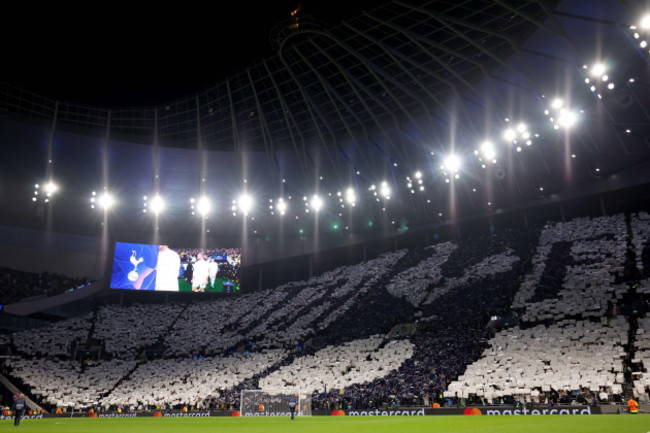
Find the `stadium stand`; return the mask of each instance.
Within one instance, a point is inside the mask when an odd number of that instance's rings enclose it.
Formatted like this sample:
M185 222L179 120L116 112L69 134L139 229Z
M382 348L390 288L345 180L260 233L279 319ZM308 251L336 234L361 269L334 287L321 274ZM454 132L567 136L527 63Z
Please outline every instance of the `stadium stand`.
M92 337L104 342L105 350L109 355L123 359L132 358L139 354L137 350L156 342L165 331L167 331L185 305L175 303L159 305L136 305L125 307L112 305L101 307L97 313L94 330Z
M343 389L350 385L373 381L376 378L385 376L386 372L399 368L402 363L413 355L413 344L406 340L392 341L382 346L384 338L378 335L366 339L353 341L334 346L328 346L312 355L296 358L292 364L283 367L275 371L259 382L261 387L271 389L291 387L296 387L309 392L317 392L322 389Z
M124 380L106 397L101 399L99 404L107 409L113 406L131 406L137 408L163 406L174 406L189 404L199 407L207 406L207 398L219 392L229 389L278 363L286 354L280 350L270 350L265 353L243 354L235 354L230 356L205 358L197 357L178 359L160 359L141 364L129 377Z
M640 212L640 213L631 217L631 225L633 236L633 243L636 260L636 266L642 274L647 276L647 259L650 258L650 250L647 246L647 242L650 237L650 215L646 212Z
M125 372L134 369L136 361L113 360L93 362L88 365L83 365L55 359L21 359L12 358L6 364L11 370L13 376L30 385L32 394L47 403L60 407L70 407L78 410L97 405L99 396L109 391L117 382L121 380Z
M46 357L69 356L71 345L75 342L82 341L86 341L91 328L91 323L92 315L87 315L57 322L45 328L33 329L13 334L13 342L18 351L28 357L33 357L37 356Z
M5 268L0 268L0 297L4 305L24 299L39 296L52 296L77 289L90 284L90 280L86 278L73 278L58 274L44 272L40 273L34 273L26 272Z
M622 214L616 216L591 219L579 218L569 222L548 224L542 232L533 263L534 269L532 273L527 274L513 303L513 308L525 310L521 319L526 322L536 322L546 320L560 320L566 317L604 317L608 308L608 303L622 296L622 289L617 290L614 285L617 277L622 277L626 256L626 234L625 219Z
M625 299L642 299L650 293L646 279L629 284L633 273L626 268L630 250L635 266L647 243L643 214L629 217L622 215L548 223L542 228L514 229L388 253L359 264L341 267L303 281L291 282L273 289L195 302L99 306L93 314L61 321L45 328L14 333L10 342L18 352L3 364L11 378L23 384L41 403L78 409L97 406L106 410L117 407L136 409L179 406L237 408L241 389L296 387L312 392L313 408L375 408L398 404L511 404L516 398L539 403L583 401L602 403L619 400L626 391L643 398L649 384L643 374L650 350L647 318L629 322L618 310ZM72 361L72 346L96 341L104 347L99 360L88 362ZM160 348L160 359L150 359L147 348ZM628 359L636 371L634 377L625 374Z
M601 322L579 321L550 326L540 325L525 329L515 327L502 331L489 341L489 346L479 361L469 365L466 372L448 386L445 396L466 398L471 394L490 399L518 395L529 399L537 397L538 403L540 394L552 390L569 392L583 388L604 392L607 396L623 393L622 361L626 354L622 346L627 343L628 324L625 319L619 318L608 323L604 318Z
M636 331L634 346L635 350L635 357L632 362L637 364L636 375L634 383L633 393L636 398L646 401L650 401L650 377L646 367L650 365L650 318L646 317L638 320L638 327Z

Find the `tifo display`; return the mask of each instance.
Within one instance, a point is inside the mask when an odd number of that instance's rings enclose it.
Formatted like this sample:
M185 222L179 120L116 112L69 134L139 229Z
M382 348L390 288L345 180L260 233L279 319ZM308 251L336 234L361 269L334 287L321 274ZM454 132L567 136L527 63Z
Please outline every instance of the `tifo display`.
M240 276L241 254L240 249L230 248L173 248L166 245L157 245L117 242L113 259L110 288L115 289L180 292L214 292L231 293L240 291Z

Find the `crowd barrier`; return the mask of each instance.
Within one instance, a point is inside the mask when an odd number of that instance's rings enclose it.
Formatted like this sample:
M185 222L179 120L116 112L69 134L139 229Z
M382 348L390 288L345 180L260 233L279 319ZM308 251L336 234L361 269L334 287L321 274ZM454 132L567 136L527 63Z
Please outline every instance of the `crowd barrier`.
M441 408L403 407L387 409L333 410L312 410L312 416L345 416L360 417L413 416L532 416L563 415L576 416L610 414L628 414L627 407L620 405L590 406L572 405L551 407L541 405L537 407L529 407L515 408L511 406L478 406ZM159 411L117 412L107 412L93 413L86 411L25 415L24 419L59 418L120 418L153 417L167 418L194 417L289 417L290 413L260 412L243 413L231 410L196 410L192 411L174 410L157 410ZM644 404L639 407L639 413L650 413L650 405ZM0 415L0 420L12 419L12 414L9 410Z

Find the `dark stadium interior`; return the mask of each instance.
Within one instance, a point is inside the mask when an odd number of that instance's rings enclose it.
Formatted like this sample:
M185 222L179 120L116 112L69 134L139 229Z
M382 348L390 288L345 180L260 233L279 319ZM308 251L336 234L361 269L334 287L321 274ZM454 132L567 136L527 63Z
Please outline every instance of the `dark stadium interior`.
M29 409L78 413L181 413L204 410L241 413L284 411L287 396L299 389L300 415L376 409L496 407L534 408L569 404L625 413L630 399L650 403L650 215L650 46L650 5L624 0L396 0L379 2L278 4L223 6L218 22L197 8L138 10L126 15L111 10L98 25L64 14L29 19L22 12L2 35L13 40L3 58L15 65L0 72L0 365L1 407L11 406L12 393L26 393ZM163 286L163 257L171 263L171 285ZM85 34L96 49L65 42ZM32 42L19 28L50 44ZM115 24L128 30L115 36Z

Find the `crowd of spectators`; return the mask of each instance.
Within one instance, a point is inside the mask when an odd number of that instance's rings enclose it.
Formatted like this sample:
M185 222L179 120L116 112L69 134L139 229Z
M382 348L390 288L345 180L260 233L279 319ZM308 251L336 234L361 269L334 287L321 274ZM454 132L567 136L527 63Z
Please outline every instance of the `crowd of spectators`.
M551 326L540 325L523 329L516 327L503 330L490 340L480 359L468 366L464 374L448 386L445 396L467 398L470 393L489 401L506 396L525 396L538 402L540 393L555 390L569 392L581 389L595 390L600 400L608 400L615 394L622 395L624 378L622 361L626 355L623 345L627 343L629 323L621 317L607 321L567 321L561 325L555 324Z
M95 326L90 337L103 342L105 353L112 357L124 359L133 359L137 357L142 349L157 342L161 336L165 333L185 306L180 303L144 305L137 304L130 306L110 305L99 307L95 319Z
M130 371L123 371L117 389L112 374L96 389L109 389L101 395L86 395L83 401L62 400L79 407L93 400L106 407L127 406L135 409L184 405L219 408L238 408L241 389L288 386L311 392L314 408L375 408L409 404L508 404L532 402L546 405L571 401L598 403L615 399L622 393L620 371L628 323L614 316L614 306L628 290L624 280L628 238L625 216L615 216L548 224L542 228L515 229L468 237L458 241L392 252L359 264L341 267L309 279L239 296L184 304L179 303L99 307L94 315L68 320L41 330L16 333L11 339L20 350L18 359L60 357L63 363L72 341L101 340L107 356L118 362L138 361ZM532 372L516 371L515 389L509 381L494 386L501 377L485 364L496 355L495 365L520 353L554 353L557 344L575 340L580 345L575 354L589 365L579 365L586 375L563 385L552 363ZM163 348L163 359L145 362L137 358L152 344ZM235 251L177 249L188 262L199 253L229 255ZM494 334L494 317L513 317L504 334ZM544 335L521 346L504 344L513 336L522 337ZM23 381L35 390L36 386L27 376ZM215 368L228 372L226 376L214 373ZM595 335L602 347L593 347ZM597 363L606 355L607 366ZM403 336L396 329L409 329Z
M52 296L75 290L88 285L92 282L86 278L72 278L61 274L44 272L40 273L34 273L26 272L5 268L0 268L0 297L4 305L24 299L39 296Z
M197 248L169 247L180 255L182 263L189 263L197 260L198 255L201 254L205 257L211 258L214 257L221 257L226 258L229 263L239 265L241 264L241 250L237 248L223 248L219 249L213 248Z
M623 287L615 287L615 281L624 277L627 247L627 229L624 215L618 215L595 218L580 218L564 223L549 223L543 228L533 260L533 270L525 276L513 304L513 308L522 311L522 320L527 322L550 321L557 321L567 317L591 317L598 318L606 316L610 304L619 300L627 289Z
M238 283L240 279L241 263L241 250L236 248L223 248L219 249L213 248L182 248L169 247L179 254L183 271L183 276L191 285L193 273L193 265L199 258L199 253L207 261L216 261L219 265L216 277L225 280Z

